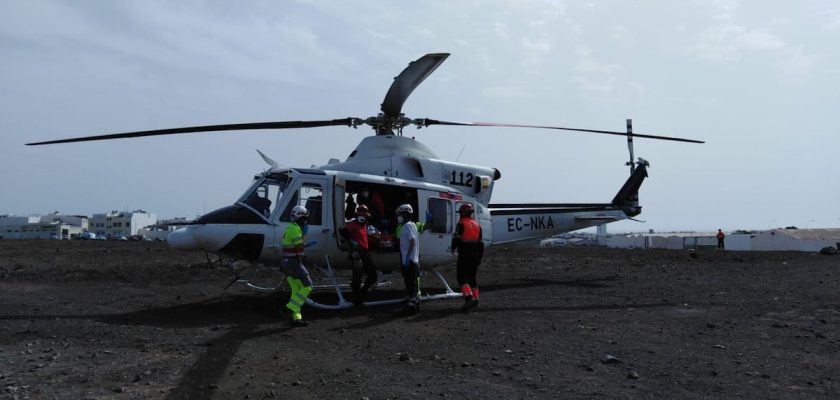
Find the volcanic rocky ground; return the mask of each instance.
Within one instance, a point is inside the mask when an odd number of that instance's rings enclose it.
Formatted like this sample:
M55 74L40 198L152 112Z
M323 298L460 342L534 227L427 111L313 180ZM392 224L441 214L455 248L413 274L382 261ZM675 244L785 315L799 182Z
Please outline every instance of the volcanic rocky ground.
M595 248L544 248L526 245L490 248L479 275L483 296L480 307L464 314L457 299L424 304L418 316L404 316L397 305L339 312L304 309L310 327L290 329L280 309L288 293L258 294L238 285L224 289L232 277L223 265L208 266L204 253L177 253L158 242L20 241L1 240L0 255L0 398L121 399L159 398L234 399L438 399L621 398L696 399L840 399L840 256L785 252L626 250ZM400 279L393 274L386 276L395 284L375 291L377 299L400 295ZM424 288L438 289L437 282L424 274ZM321 301L331 300L328 292L314 295Z

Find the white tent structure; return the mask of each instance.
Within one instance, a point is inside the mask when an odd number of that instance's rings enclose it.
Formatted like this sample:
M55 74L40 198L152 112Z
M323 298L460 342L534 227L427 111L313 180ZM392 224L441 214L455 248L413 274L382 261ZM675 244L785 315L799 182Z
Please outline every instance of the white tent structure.
M746 234L727 234L725 241L726 250L747 251L795 251L816 252L825 247L830 246L840 249L840 229L776 229ZM601 244L614 248L639 248L686 249L717 248L716 232L706 233L691 233L653 233L618 235L609 235L601 240Z
M840 244L840 229L773 229L775 230L765 231L749 236L751 237L749 250L768 251L798 251L815 252L825 247L830 246L837 248Z

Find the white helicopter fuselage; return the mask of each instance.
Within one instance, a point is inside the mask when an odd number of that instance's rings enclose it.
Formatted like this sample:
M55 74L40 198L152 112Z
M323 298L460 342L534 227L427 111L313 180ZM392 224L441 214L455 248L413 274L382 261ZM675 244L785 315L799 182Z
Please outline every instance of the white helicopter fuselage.
M411 138L393 135L379 135L365 138L344 162L333 161L319 168L273 168L256 176L252 185L233 205L206 214L191 224L172 233L167 241L172 247L187 250L201 250L225 257L278 264L282 258L282 236L289 223L289 211L298 204L308 208L310 216L305 238L307 259L336 268L350 267L348 240L340 233L349 218L346 201L360 202L364 191L380 199L369 204L373 217L370 224L371 254L379 270L389 270L399 267L399 255L395 234L394 211L400 204L410 203L415 211L415 220L424 226L420 235L421 264L431 266L455 262L450 246L458 218L457 209L466 202L474 206L476 220L481 224L485 246L548 236L630 217L639 213L637 204L579 204L508 204L495 206L490 204L494 182L502 176L497 169L439 160L425 145Z

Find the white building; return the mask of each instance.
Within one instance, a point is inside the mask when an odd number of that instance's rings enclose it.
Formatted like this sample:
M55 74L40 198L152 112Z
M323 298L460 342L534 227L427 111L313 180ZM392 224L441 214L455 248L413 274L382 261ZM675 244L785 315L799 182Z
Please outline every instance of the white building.
M91 217L89 225L89 230L99 236L103 236L109 238L127 237L137 235L140 229L157 224L157 218L155 214L148 213L142 210L136 210L134 211L113 211L109 213L95 214Z
M0 216L0 237L7 239L51 239L68 240L88 229L88 220L86 216L66 215L60 215L56 213L44 215L35 215L24 217L9 216L7 215Z
M816 252L825 247L831 246L836 248L840 247L840 229L775 229L773 230L749 233L727 234L725 241L725 250L748 251L799 251ZM607 247L618 248L641 248L688 249L717 248L716 232L700 233L682 233L660 233L613 235L607 236L603 242Z

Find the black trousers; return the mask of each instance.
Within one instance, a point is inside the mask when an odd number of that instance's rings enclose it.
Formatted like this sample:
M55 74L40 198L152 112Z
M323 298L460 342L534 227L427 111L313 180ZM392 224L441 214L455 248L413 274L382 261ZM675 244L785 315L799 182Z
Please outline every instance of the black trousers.
M418 288L420 276L420 269L418 265L410 260L408 265L403 265L401 268L403 278L406 289L407 297L411 299L418 296Z
M350 259L353 266L353 271L351 284L351 288L354 295L365 292L377 282L377 274L375 266L368 250L356 249L357 258L351 254ZM366 278L364 282L364 286L362 286L362 275L365 274Z
M720 239L719 237L717 247L723 249L724 247L724 239Z
M480 264L483 253L483 249L479 243L465 243L460 245L458 249L457 268L457 279L459 287L467 284L474 288L477 287L477 269Z

